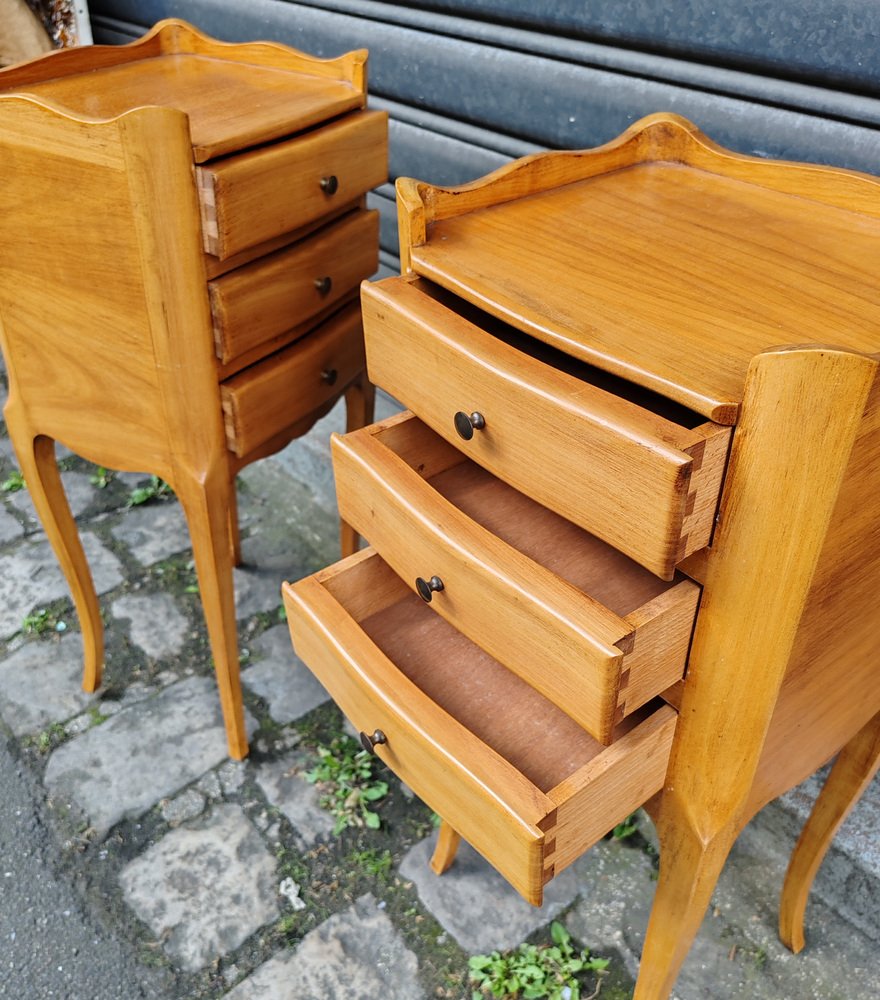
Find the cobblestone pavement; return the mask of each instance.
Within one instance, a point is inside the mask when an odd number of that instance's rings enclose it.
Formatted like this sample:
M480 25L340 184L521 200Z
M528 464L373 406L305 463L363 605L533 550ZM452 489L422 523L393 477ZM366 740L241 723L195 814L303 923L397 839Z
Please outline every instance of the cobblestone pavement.
M239 478L244 565L236 570L237 612L252 755L243 764L228 761L183 517L174 499L126 507L131 491L150 478L132 473L109 476L63 451L63 476L93 568L107 627L106 680L95 696L80 691L81 643L66 588L24 491L9 489L16 464L6 438L0 442L0 681L0 718L17 756L46 792L55 869L71 878L91 919L130 940L142 962L157 969L165 996L243 1000L471 997L466 960L473 954L549 940L550 921L561 920L578 943L611 960L599 994L606 1000L630 996L657 870L649 820L641 816L639 833L626 840L606 839L551 884L543 909L530 908L466 845L448 874L438 879L426 866L435 833L430 812L390 775L390 793L376 805L382 826L333 832L334 820L304 775L316 762L316 747L344 730L343 720L293 652L280 607L279 586L334 561L338 541L326 436L342 419L337 411L282 453L246 469ZM679 1000L750 998L849 1000L879 996L880 870L876 837L880 799L876 784L848 823L818 877L808 916L808 948L796 958L783 949L775 933L776 906L786 859L818 786L810 782L764 811L739 839L675 991ZM0 975L11 964L0 940Z

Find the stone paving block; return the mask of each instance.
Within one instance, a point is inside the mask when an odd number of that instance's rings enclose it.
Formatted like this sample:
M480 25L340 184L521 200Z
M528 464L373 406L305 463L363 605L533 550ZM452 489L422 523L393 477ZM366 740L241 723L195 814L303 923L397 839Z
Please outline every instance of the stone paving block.
M400 864L400 874L415 884L422 903L447 932L470 954L485 953L515 947L572 903L578 893L578 879L569 868L545 887L544 903L541 908L530 906L469 844L461 843L453 866L441 876L435 875L428 865L437 837L431 836L413 846Z
M195 677L167 686L154 697L139 701L113 715L109 720L54 750L46 769L45 784L55 803L65 802L88 819L101 836L122 819L138 817L163 798L170 796L227 758L227 744L214 679ZM254 730L255 722L246 712L247 732Z
M183 510L178 502L165 501L134 507L127 511L121 522L112 528L112 533L117 540L128 546L135 558L145 567L166 559L191 548L191 543Z
M176 828L126 866L119 875L125 901L161 942L166 954L184 971L194 972L238 947L251 934L280 916L275 875L276 861L238 805L217 805L209 818L199 824Z
M20 538L24 535L25 531L24 527L8 509L5 505L0 505L0 544L5 544L16 539Z
M401 936L372 895L368 894L359 898L353 906L329 918L304 937L298 946L272 958L227 994L227 1000L384 1000L422 1000L424 995L417 978L417 957L406 946Z
M777 938L778 898L792 841L750 824L735 844L700 930L684 964L671 1000L739 1000L743 997L764 1000L833 1000L880 995L880 971L872 959L875 948L850 925L819 903L808 908L808 947L799 957L789 953ZM581 897L565 921L572 934L595 954L623 962L627 972L635 979L656 884L651 859L639 850L613 840L598 843L572 866L580 880Z
M312 766L311 757L304 752L296 751L279 760L263 763L256 769L256 780L270 803L280 809L289 820L303 844L309 846L320 836L330 836L336 823L330 813L318 804L319 795L315 786L306 781L302 774Z
M111 611L115 618L129 620L129 632L132 640L152 660L169 657L180 652L187 635L188 623L169 594L162 593L149 594L127 594L112 603Z
M233 581L237 619L244 619L261 612L268 613L275 612L282 603L281 588L282 580L278 570L265 569L252 565L240 565L233 568ZM248 546L243 542L243 552L248 553Z
M36 733L54 723L64 721L81 712L96 699L97 695L84 693L81 686L83 665L82 646L79 635L67 634L50 642L40 641L27 642L4 660L0 660L0 715L16 736Z
M296 720L327 700L329 696L324 688L311 672L294 653L287 624L271 627L252 643L252 652L260 659L242 672L241 677L243 683L252 691L267 701L272 719L282 724Z
M91 484L89 474L76 471L66 471L61 474L62 483L70 507L74 517L78 517L91 505L96 501L96 488ZM39 520L31 496L27 489L23 489L10 494L10 502L35 525L39 525Z
M20 630L23 618L33 609L69 596L69 591L54 554L47 540L41 535L36 538L26 540L13 550L0 556L0 638L7 638ZM82 532L81 538L97 592L102 595L118 585L124 580L119 560L91 532Z

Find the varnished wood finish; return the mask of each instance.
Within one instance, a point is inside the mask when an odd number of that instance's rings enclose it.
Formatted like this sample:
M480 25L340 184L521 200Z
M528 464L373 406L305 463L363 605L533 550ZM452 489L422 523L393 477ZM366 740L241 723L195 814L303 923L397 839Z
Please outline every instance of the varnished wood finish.
M639 798L652 812L660 837L660 874L636 988L635 1000L667 1000L736 836L761 807L841 753L794 855L782 902L782 937L799 948L806 895L831 836L878 765L880 534L880 314L874 263L880 249L880 180L831 168L755 160L722 150L677 115L661 114L644 120L600 150L528 157L468 186L447 190L407 180L397 182L404 277L364 288L368 363L376 381L412 407L446 442L429 448L406 415L338 445L342 505L402 573L413 575L412 552L429 551L424 577L438 571L455 581L465 565L484 584L498 565L475 554L463 516L570 583L556 555L579 557L567 531L615 523L615 508L628 508L610 542L662 576L678 570L703 585L685 677L666 688L664 714L644 709L615 730L611 746L563 774L537 732L516 743L494 709L530 720L540 679L526 672L498 674L491 707L475 696L474 672L489 656L439 615L445 588L425 607L389 568L366 576L373 556L321 579L386 659L460 723L462 731L428 727L424 735L444 761L461 734L484 741L557 807L543 822L535 798L526 820L545 835L542 847L500 822L478 846L532 900L538 857L546 880L571 861L623 802ZM693 612L675 604L676 587L648 594L626 614L590 585L587 592L635 630L627 685L619 684L618 711L627 711L654 690L664 635L680 637ZM487 602L508 644L538 655L546 643L531 631L531 600L546 599L545 622L578 602L535 573L519 613L494 589ZM427 798L448 822L434 862L438 870L450 864L457 835L480 838L453 776L410 775L437 784ZM510 516L494 491L488 517L478 498L489 471L551 509L552 541L544 531L545 515ZM320 640L311 615L311 651L331 677L375 656L366 645L342 653L329 628ZM582 746L586 731L563 714L553 723L556 745ZM471 441L459 441L450 424L455 410L483 415ZM656 471L675 467L668 450L690 458L687 489ZM501 772L482 779L479 802L490 801L511 778ZM392 697L396 678L372 676L369 698ZM650 390L701 415L690 421L639 390ZM430 657L439 648L462 669L451 675ZM604 381L577 375L583 361L613 377ZM605 576L630 586L635 578L609 563ZM495 642L489 621L472 630L479 642ZM485 469L464 476L459 450ZM423 499L428 486L456 509ZM736 424L730 450L718 424ZM666 773L661 794L653 793L655 768ZM680 523L668 514L687 493ZM662 544L646 557L644 535ZM498 420L520 450L495 433Z
M86 688L92 691L100 681L103 656L102 623L94 588L57 474L52 443L57 440L89 460L118 469L154 472L172 484L187 518L231 755L239 759L248 752L239 680L232 565L240 556L232 479L241 466L307 429L363 371L356 319L335 339L345 358L337 386L317 394L307 389L292 406L285 406L276 385L264 436L251 434L259 406L250 399L242 406L244 434L252 448L227 449L203 253L194 159L277 137L365 104L363 52L325 63L274 45L228 46L205 38L181 22L168 21L131 46L67 50L0 72L0 153L4 166L0 200L5 232L0 251L0 329L11 389L5 412L9 432L39 514L70 586L83 632ZM262 110L243 118L252 88L267 88ZM314 363L290 369L311 378ZM294 400L300 387L287 383L286 392ZM316 329L308 342L314 346L323 333ZM342 348L341 341L357 339L359 346ZM280 93L282 78L291 100ZM304 104L295 97L301 82ZM258 362L251 350L243 361ZM303 351L315 363L313 347Z
M196 176L202 208L202 228L205 250L222 259L270 239L360 198L365 192L383 182L387 175L387 112L363 111L291 139L198 166ZM324 188L322 182L334 177L336 186Z
M880 769L880 712L842 748L815 803L790 860L781 896L779 924L781 940L796 954L805 946L804 917L810 888L833 838L853 807Z
M459 441L453 421L455 411L481 412L487 425L462 446L469 456L520 490L588 530L668 580L677 561L707 543L715 511L729 429L712 425L689 428L535 359L476 326L405 279L397 278L363 286L362 297L368 368L371 379L417 412L435 431L454 443ZM707 438L717 438L721 447L709 450L715 461L702 464ZM709 475L695 481L694 467L698 465ZM691 531L683 527L687 515L691 515ZM703 523L692 524L697 513Z
M300 341L239 373L221 384L220 393L226 424L226 438L229 449L239 457L252 453L287 426L303 418L330 400L334 400L364 368L363 342L359 307L353 302Z
M425 473L446 463L449 447L414 417L395 419L333 440L334 467L340 515L371 543L401 578L414 588L416 577L440 576L445 588L431 600L431 608L572 717L601 743L610 744L615 722L682 677L700 588L689 581L664 584L605 544L522 495L454 452L457 463L430 477ZM628 658L634 646L638 647L642 669Z
M424 275L526 331L592 363L654 389L721 423L734 423L751 357L778 344L819 340L858 351L877 350L876 332L880 319L873 262L880 233L880 179L824 167L774 163L735 155L712 144L687 122L673 115L657 115L634 126L613 143L592 151L531 156L461 188L445 190L406 179L398 180L404 269Z
M378 212L355 212L300 242L221 276L208 284L218 357L223 366L290 330L292 317L300 324L336 304L364 279L374 273L378 266Z
M636 714L619 727L614 745L606 749L575 725L567 716L425 607L369 548L330 569L283 588L288 619L297 649L358 730L382 729L387 739L375 753L511 881L528 900L539 905L545 881L609 830L603 819L612 816L611 827L661 786L676 714L666 706ZM593 823L581 823L577 818L593 813Z
M431 857L430 865L435 874L440 875L449 869L454 861L457 850L460 843L460 836L446 821L442 821L439 828L437 843Z

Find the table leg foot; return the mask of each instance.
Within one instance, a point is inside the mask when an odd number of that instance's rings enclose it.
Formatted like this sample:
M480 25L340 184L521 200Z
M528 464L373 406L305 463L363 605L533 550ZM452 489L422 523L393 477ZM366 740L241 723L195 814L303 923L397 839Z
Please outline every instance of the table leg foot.
M435 874L440 875L447 871L454 861L460 841L460 835L443 819L439 828L437 842L430 863L430 867Z

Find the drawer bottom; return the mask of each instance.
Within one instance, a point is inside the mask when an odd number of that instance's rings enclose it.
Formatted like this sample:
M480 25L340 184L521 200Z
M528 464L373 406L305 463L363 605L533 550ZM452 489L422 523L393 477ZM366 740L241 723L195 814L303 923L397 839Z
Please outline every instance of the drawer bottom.
M300 658L313 670L357 729L370 733L380 728L387 740L375 748L385 763L510 881L530 902L540 905L544 884L662 787L677 716L669 706L652 704L629 716L615 729L613 745L604 747L540 694L456 630L415 597L376 554L369 549L283 590L292 637Z

